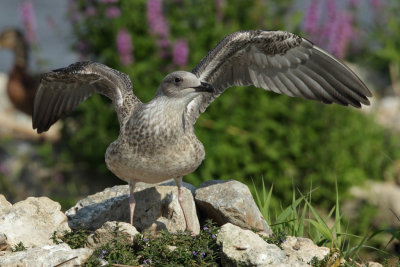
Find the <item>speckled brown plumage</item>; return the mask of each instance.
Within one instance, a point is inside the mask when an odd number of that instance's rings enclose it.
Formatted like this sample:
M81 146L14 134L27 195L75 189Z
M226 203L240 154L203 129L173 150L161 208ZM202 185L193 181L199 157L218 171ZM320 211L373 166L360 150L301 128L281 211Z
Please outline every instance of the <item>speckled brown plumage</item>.
M120 135L107 149L105 159L108 168L121 179L128 182L130 186L130 218L132 224L135 204L133 193L136 181L155 183L174 178L178 186L179 202L182 206L181 182L182 177L194 171L203 161L205 154L204 147L195 135L193 126L199 116L215 98L222 94L229 87L241 85L251 85L275 92L324 102L361 107L361 104L369 104L368 98L371 93L355 74L341 62L303 38L287 32L271 32L258 30L237 32L229 35L219 42L213 50L209 52L191 72L179 71L167 75L162 81L153 99L147 103L143 103L132 93L132 85L127 75L99 63L83 62L73 64L68 67L45 74L37 91L34 104L33 127L40 132L45 131L56 121L93 93L100 93L112 99L120 124ZM188 228L185 211L182 207L186 222Z

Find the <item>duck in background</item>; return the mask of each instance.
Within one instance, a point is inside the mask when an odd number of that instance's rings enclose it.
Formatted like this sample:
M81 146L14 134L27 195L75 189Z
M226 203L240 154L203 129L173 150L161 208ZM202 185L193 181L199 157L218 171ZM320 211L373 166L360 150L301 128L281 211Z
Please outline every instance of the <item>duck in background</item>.
M0 48L3 48L12 50L14 54L14 64L9 74L9 79L7 85L7 93L10 100L15 107L17 109L30 116L32 115L34 94L38 84L38 79L36 79L28 72L28 60L29 48L22 32L14 28L9 28L4 30L0 34Z

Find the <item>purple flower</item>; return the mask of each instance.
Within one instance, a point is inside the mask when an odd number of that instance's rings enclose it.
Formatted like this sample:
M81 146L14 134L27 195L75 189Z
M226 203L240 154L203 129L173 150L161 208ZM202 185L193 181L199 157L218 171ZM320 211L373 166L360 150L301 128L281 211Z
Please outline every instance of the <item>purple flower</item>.
M383 4L382 0L371 0L371 5L372 5L375 10L376 8L376 10L381 8Z
M207 226L204 226L203 229L205 231L209 229Z
M148 0L146 8L147 12L147 18L150 30L151 33L162 37L168 37L169 35L169 26L165 17L162 11L162 0Z
M186 65L187 63L189 50L188 45L186 40L180 39L175 43L173 50L173 60L174 64L180 67L182 67Z
M149 239L148 238L144 238L143 241L147 242Z
M213 238L217 238L216 237L213 233L211 237Z
M205 257L205 252L200 252L200 255L202 259Z
M344 57L347 46L351 39L353 35L352 20L352 16L348 13L342 13L336 21L335 20L334 26L335 26L332 30L332 36L330 36L329 41L328 50L332 52L332 53L339 58L343 58Z
M193 256L196 256L197 255L196 251L194 251L192 252Z
M27 41L31 43L37 41L36 21L35 16L34 8L31 0L25 0L19 7L19 12L25 29Z
M101 259L105 257L103 256L105 255L101 254L99 256Z
M121 11L118 7L114 6L113 6L106 8L106 12L105 14L107 18L116 18L120 16L121 15Z
M118 33L116 43L117 41L117 48L120 58L120 60L123 65L127 65L132 64L133 60L132 50L133 50L131 39L131 37L129 33L126 29L121 29Z
M91 17L95 15L96 13L96 8L92 6L89 6L87 9L86 7L85 14L87 17Z
M102 254L107 254L107 250L102 250Z
M317 0L312 0L308 6L305 17L304 23L303 25L304 31L312 35L317 34L319 29L319 17L320 19L319 4L320 2Z

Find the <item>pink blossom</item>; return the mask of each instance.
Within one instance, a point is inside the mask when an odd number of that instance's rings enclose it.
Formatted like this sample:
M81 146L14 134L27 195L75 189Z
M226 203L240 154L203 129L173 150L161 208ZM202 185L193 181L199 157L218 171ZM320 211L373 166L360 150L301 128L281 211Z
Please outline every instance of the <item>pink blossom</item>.
M162 11L162 0L148 0L147 3L147 18L150 30L151 33L155 35L162 36L164 37L169 36L169 27L166 19Z
M332 35L329 39L328 50L332 53L339 58L343 58L344 57L347 46L351 39L353 34L352 21L352 16L348 13L342 13L334 23L334 29L332 29Z
M382 0L371 0L371 5L372 5L374 9L380 9L382 6L383 5Z
M176 41L176 42L173 49L173 61L177 66L181 67L186 66L187 63L189 50L187 41L182 39L180 39Z
M35 13L32 1L28 0L25 0L19 7L19 11L25 30L27 40L31 43L37 41L37 33L36 28L37 30L35 15Z
M312 35L314 35L318 33L319 27L320 11L319 13L319 1L317 0L312 0L308 6L303 26L304 27L304 31Z
M96 8L92 6L88 6L90 7L87 7L85 11L85 15L88 17L91 17L95 15L96 13Z
M129 33L126 29L121 29L118 33L116 43L117 41L117 48L120 58L121 63L124 65L128 65L132 63L133 61L132 50L132 46L131 37Z
M107 18L116 18L120 16L121 15L121 11L118 7L114 6L113 6L106 8L106 14L105 14Z

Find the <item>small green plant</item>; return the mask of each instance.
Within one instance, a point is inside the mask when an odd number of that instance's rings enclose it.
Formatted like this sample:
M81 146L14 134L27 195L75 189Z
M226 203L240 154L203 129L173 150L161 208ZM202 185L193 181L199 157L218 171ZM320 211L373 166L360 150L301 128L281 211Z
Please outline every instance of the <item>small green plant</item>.
M25 245L21 242L18 243L18 244L11 248L12 252L15 252L27 250L27 246L26 248Z
M86 264L86 266L98 266L101 259L106 261L110 264L116 264L154 266L218 266L220 259L220 250L216 243L216 238L218 233L218 229L212 221L207 221L201 230L199 235L193 236L188 232L183 232L169 233L165 231L161 231L160 236L151 238L138 234L132 243L121 237L118 228L114 233L114 238L108 243L95 250L93 254Z
M81 248L85 246L87 242L88 232L88 230L81 228L77 229L79 230L73 231L64 231L60 238L57 232L55 230L50 238L53 242L55 244L67 243L72 249Z

